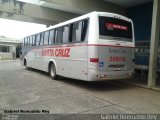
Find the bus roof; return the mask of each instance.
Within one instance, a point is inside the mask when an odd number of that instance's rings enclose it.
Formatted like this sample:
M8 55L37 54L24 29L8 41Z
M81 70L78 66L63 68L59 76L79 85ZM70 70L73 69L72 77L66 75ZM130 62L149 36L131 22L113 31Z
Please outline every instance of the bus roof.
M99 12L95 11L90 13L74 18L69 20L67 20L67 21L56 24L47 28L42 31L37 32L33 34L26 36L26 37L40 33L48 30L63 26L77 21L87 18L91 17L91 16L96 14L99 15L97 14L102 15L113 17L114 16L118 16L128 21L130 21L132 20L126 17L115 13L105 12Z

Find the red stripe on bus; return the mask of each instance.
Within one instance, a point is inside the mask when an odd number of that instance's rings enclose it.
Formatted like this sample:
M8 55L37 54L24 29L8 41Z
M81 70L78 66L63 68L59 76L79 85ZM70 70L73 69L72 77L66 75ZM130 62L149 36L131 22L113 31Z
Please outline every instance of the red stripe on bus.
M136 48L132 46L127 46L115 45L102 44L88 44L88 46L104 46L115 47L119 47L132 48Z

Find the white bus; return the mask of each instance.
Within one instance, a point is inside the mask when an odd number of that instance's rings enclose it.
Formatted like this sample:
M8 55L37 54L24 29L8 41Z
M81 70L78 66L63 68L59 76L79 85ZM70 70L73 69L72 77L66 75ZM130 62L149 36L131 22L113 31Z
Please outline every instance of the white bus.
M133 24L131 19L129 19L121 15L105 12L93 12L76 18L50 27L45 30L35 34L25 37L23 40L22 57L23 55L22 61L23 65L27 68L32 68L44 71L50 73L50 77L55 80L59 76L88 81L112 80L117 79L124 79L132 77L134 70L134 49L135 45Z

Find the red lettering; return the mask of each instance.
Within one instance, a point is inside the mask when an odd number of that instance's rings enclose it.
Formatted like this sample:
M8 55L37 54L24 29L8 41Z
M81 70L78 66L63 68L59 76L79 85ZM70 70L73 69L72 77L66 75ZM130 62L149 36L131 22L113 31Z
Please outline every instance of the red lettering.
M50 56L54 56L54 50L52 48L51 51Z
M115 61L115 57L113 57L113 61Z
M55 51L55 56L58 57L59 53L57 48Z
M116 62L124 62L125 61L125 57L112 56L109 58L109 61Z
M128 30L128 27L126 26L121 25L112 23L105 23L106 28L109 30L117 29L124 30Z
M65 49L62 49L62 57L65 57Z
M119 57L116 57L116 61L119 61Z
M47 56L51 56L51 51L53 50L49 49L49 55Z
M62 57L70 57L70 48L62 48L58 49L43 49L42 52L42 56L49 56Z
M66 57L70 57L70 48L67 48L65 49Z
M59 51L59 56L57 57L61 57L62 53L62 49L57 50Z
M46 51L46 56L48 56L49 52L48 48Z

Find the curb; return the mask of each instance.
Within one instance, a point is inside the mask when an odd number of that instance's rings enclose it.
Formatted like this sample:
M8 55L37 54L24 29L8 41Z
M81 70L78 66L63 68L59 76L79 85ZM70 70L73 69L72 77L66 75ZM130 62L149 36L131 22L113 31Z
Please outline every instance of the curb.
M148 87L147 85L137 84L139 83L134 83L123 81L120 80L120 82L125 83L123 84L128 84L129 85L138 87L152 90L156 91L160 91L160 87L155 87L157 86L153 87Z

